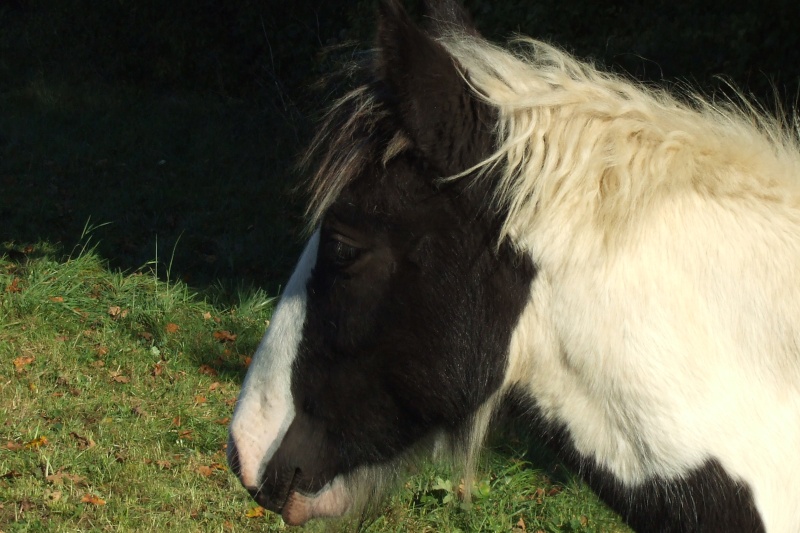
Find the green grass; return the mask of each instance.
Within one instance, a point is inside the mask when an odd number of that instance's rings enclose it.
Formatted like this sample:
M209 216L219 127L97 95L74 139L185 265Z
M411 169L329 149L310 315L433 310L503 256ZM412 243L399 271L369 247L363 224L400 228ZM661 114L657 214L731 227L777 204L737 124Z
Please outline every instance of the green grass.
M285 527L277 515L248 517L256 506L225 466L226 426L247 362L268 322L273 300L261 291L239 291L234 305L224 306L210 289L202 299L181 282L163 281L147 269L125 275L111 269L91 250L76 248L71 257L60 258L53 248L42 242L23 251L12 249L0 262L0 531L135 531L158 530L189 531L280 530ZM538 464L559 474L548 476L525 459L527 450L521 440L499 441L487 455L475 488L471 509L461 509L458 484L445 467L425 464L381 507L379 516L360 525L364 531L511 531L524 523L527 531L624 531L618 519L602 507L586 488L565 476L556 463ZM353 523L335 525L334 529L349 530ZM306 529L314 531L327 526L318 522Z
M279 517L247 517L254 505L224 466L225 427L245 368L267 322L273 301L260 291L239 293L235 307L223 308L193 294L183 282L162 282L151 272L124 275L110 270L94 252L86 251L58 261L47 245L41 244L22 252L20 261L0 260L0 360L2 364L0 391L0 531L175 529L179 531L283 528ZM367 531L508 531L522 519L530 531L621 531L619 524L582 486L573 482L555 483L524 460L525 451L519 442L496 449L488 455L470 511L459 508L457 481L450 478L446 469L428 465L403 485L378 518L364 525ZM92 496L105 501L101 506L84 500Z

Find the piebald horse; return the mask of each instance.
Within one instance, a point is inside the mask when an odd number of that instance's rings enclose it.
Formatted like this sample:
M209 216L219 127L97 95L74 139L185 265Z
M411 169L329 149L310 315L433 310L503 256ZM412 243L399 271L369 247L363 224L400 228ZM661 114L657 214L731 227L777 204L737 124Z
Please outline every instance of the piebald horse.
M314 165L308 214L313 230L247 374L231 423L228 456L232 469L255 500L293 524L354 511L389 478L397 465L433 448L449 450L470 470L499 403L512 398L523 406L539 432L612 508L638 531L799 532L800 528L800 152L797 131L745 104L717 103L644 87L600 70L540 41L520 40L511 51L486 42L454 1L429 2L427 28L416 27L397 1L385 0L379 11L377 45L361 86L345 95L331 110L310 150Z

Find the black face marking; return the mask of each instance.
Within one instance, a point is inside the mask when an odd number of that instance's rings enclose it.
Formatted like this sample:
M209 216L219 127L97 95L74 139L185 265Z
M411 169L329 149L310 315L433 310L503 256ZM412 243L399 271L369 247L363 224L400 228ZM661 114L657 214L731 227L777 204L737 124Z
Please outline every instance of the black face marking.
M710 458L699 467L673 479L654 478L638 486L625 486L611 472L600 466L592 459L584 457L575 449L564 426L544 420L535 404L526 393L512 393L508 403L513 413L522 418L533 433L544 440L570 469L578 473L594 492L619 514L632 529L639 532L678 533L693 533L764 532L765 528L757 510L753 494L748 486L731 478L717 459Z
M457 432L500 385L504 375L510 337L527 299L534 270L529 261L517 255L507 243L497 249L498 229L492 220L478 215L458 188L438 189L433 174L410 153L391 161L387 168L373 166L348 185L323 221L318 258L308 286L308 307L300 351L293 370L292 387L297 416L266 474L280 480L298 469L300 490L314 493L337 474L348 472L358 466L389 461L437 430ZM354 206L361 206L361 217L353 217ZM285 480L277 490L282 494L287 489ZM358 251L342 250L342 243Z
M412 25L403 14L395 14L380 26L378 78L358 94L368 105L351 102L330 123L341 123L347 138L333 137L313 184L316 198L334 198L322 215L317 261L307 286L307 310L298 354L293 366L291 388L297 414L279 448L264 471L265 486L257 497L279 511L290 490L314 494L335 477L361 466L388 462L440 431L463 435L477 410L500 386L505 374L511 335L527 302L535 270L530 260L517 253L508 242L498 245L502 215L489 209L490 176L443 185L439 178L463 171L490 154L494 142L487 126L495 121L488 109L472 97L455 63L443 47ZM358 169L353 176L336 176L327 184L324 172L330 169ZM401 149L389 150L394 141Z

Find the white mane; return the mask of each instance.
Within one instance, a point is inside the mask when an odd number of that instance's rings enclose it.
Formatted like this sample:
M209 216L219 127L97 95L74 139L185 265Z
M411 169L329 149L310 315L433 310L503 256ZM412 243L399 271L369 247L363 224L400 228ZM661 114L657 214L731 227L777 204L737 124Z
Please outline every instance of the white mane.
M543 219L569 217L570 224L584 223L603 232L608 240L622 233L661 198L689 190L713 197L758 197L770 201L800 204L800 149L796 120L792 127L757 110L742 97L742 104L717 104L692 94L689 103L681 102L663 90L649 88L600 71L547 44L530 39L518 39L516 54L479 39L461 35L445 37L441 42L465 69L465 78L477 95L500 112L496 132L500 144L495 154L481 164L485 169L499 167L503 170L494 200L509 213L502 233L521 245Z

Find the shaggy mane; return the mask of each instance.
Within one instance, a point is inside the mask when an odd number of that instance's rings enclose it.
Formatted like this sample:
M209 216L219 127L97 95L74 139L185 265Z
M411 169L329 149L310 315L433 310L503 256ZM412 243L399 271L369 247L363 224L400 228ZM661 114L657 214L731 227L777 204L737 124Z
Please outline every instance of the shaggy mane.
M800 146L797 121L771 117L739 93L740 102L715 103L694 93L684 103L665 91L642 86L579 61L549 44L526 38L517 39L515 52L502 49L472 35L450 35L440 40L468 74L465 78L477 97L497 109L500 118L494 130L498 144L496 152L480 164L450 179L456 179L478 170L486 176L488 169L500 169L493 200L508 215L501 234L524 246L525 237L533 235L542 220L572 218L571 224L594 228L607 237L623 232L660 197L692 191L711 197L753 197L800 206Z
M449 33L437 39L456 59L475 95L498 111L499 119L494 129L498 148L489 158L460 174L444 179L459 179L468 175L495 178L493 201L499 212L507 213L501 236L521 245L542 220L571 217L571 223L589 226L607 236L623 233L661 197L691 191L712 197L756 197L800 206L800 150L797 121L771 117L742 96L739 102L716 103L692 93L683 102L663 90L646 87L595 68L546 43L526 38L516 39L514 51L505 50L471 34ZM389 118L392 114L380 97L381 83L373 80L360 86L333 104L303 160L303 165L318 161L308 185L310 200L306 213L310 229L316 226L343 188L376 156L384 163L410 146L410 141ZM372 66L360 66L360 74L375 76Z

